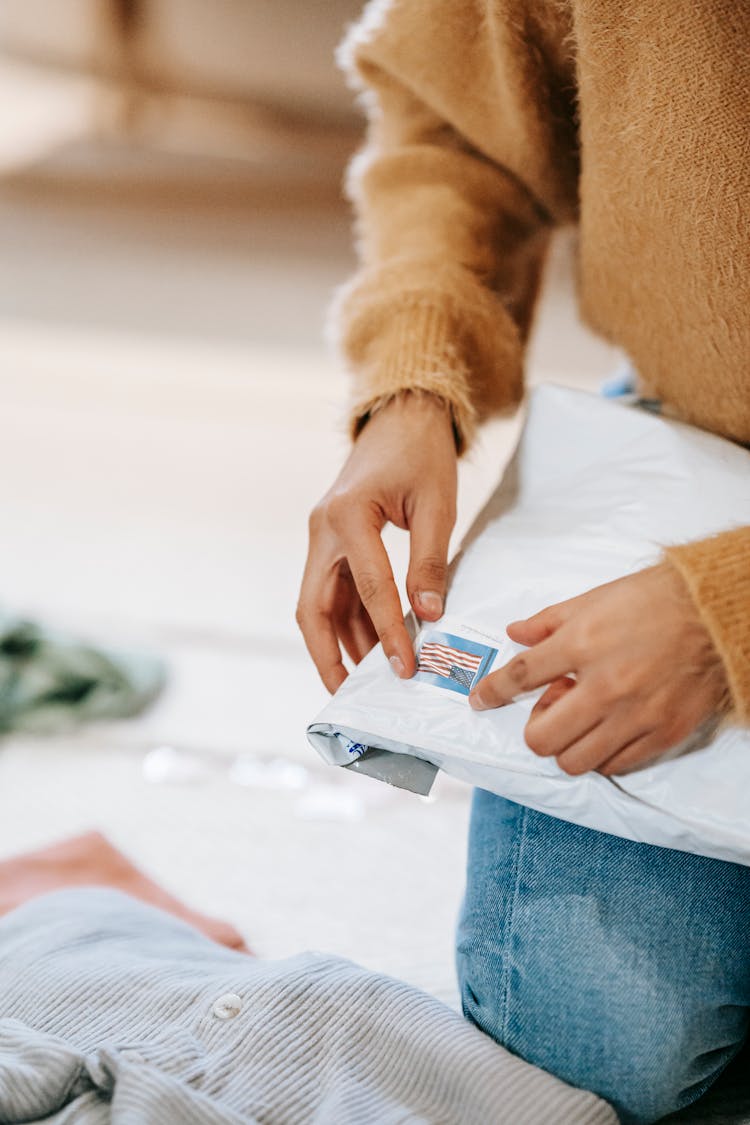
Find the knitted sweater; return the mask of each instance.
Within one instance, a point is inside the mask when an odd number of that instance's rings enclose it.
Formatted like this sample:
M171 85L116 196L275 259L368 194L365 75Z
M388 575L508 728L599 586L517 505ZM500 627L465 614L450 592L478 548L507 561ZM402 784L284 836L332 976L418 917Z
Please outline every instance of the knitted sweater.
M353 433L372 411L401 391L421 388L450 402L461 449L469 444L478 421L520 402L523 354L550 231L573 222L579 227L579 303L586 323L628 352L646 388L685 420L740 442L750 442L750 6L731 0L649 3L632 0L373 0L342 46L341 61L363 98L369 119L368 142L350 167L349 192L355 206L362 268L341 294L334 313L341 345L354 376ZM727 669L736 719L750 724L750 527L742 526L705 541L673 545L664 552L686 581Z

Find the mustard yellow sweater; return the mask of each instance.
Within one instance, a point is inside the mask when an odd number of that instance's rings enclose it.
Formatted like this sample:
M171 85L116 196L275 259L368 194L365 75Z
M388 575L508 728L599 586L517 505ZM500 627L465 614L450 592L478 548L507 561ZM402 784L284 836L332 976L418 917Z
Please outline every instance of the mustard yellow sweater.
M336 312L339 338L354 377L353 432L372 411L402 390L422 388L450 402L462 447L468 444L478 421L517 404L522 394L522 360L546 246L553 227L574 223L579 227L579 299L583 317L594 329L626 350L648 389L686 420L735 440L750 440L750 4L724 0L374 0L342 45L341 62L360 91L369 117L368 142L350 167L349 192L355 206L362 268L342 293ZM750 527L741 526L711 539L668 548L667 557L683 576L724 661L737 720L750 724Z

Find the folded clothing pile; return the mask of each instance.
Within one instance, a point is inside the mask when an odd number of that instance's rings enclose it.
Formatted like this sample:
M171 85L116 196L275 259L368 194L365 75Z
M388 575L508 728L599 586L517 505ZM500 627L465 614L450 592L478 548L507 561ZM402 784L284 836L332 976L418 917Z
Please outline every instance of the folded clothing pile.
M596 1095L575 1089L510 1054L442 1003L408 986L331 955L305 954L279 961L260 961L213 943L179 920L110 890L68 890L38 898L0 920L0 1122L63 1120L84 1125L129 1125L133 1122L183 1122L187 1125L247 1125L261 1121L284 1125L402 1125L460 1121L465 1125L535 1125L544 1120L566 1125L616 1125L616 1113Z
M44 628L34 622L7 615L0 615L0 733L17 730L39 733L55 732L87 720L129 717L140 712L159 694L165 679L164 666L158 658L146 654L104 649Z

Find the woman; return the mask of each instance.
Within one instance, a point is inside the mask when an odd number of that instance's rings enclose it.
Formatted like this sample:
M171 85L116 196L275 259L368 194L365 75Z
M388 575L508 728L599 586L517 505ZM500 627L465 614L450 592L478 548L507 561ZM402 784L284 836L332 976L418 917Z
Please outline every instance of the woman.
M310 550L297 615L324 684L333 692L346 676L339 645L357 662L379 638L398 676L413 675L414 659L380 532L389 520L410 532L409 600L422 620L441 616L456 492L456 461L484 417L516 406L522 393L522 359L546 245L555 226L578 224L580 305L588 324L627 351L647 393L687 421L740 442L750 442L750 303L749 172L750 6L727 0L649 4L631 0L393 0L371 5L343 48L343 63L361 87L370 122L368 144L350 168L363 266L338 303L339 338L354 376L353 449L336 482L311 516ZM650 1122L698 1098L740 1049L750 1022L750 869L642 844L571 825L479 791L473 807L466 897L458 936L458 964L465 1014L513 1052L611 1101L625 1122ZM717 712L745 725L750 721L750 527L668 549L659 564L517 622L508 633L529 649L480 683L470 701L478 709L502 706L520 692L548 684L526 727L527 744L571 773L621 773L661 754Z

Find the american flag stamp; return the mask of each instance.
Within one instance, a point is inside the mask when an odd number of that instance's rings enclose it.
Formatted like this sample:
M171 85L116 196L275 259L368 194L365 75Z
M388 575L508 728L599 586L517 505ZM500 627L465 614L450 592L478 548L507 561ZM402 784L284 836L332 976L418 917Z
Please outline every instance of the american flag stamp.
M486 674L495 658L498 650L478 642L439 631L431 631L424 634L418 646L416 679L463 695L468 696L474 684Z

